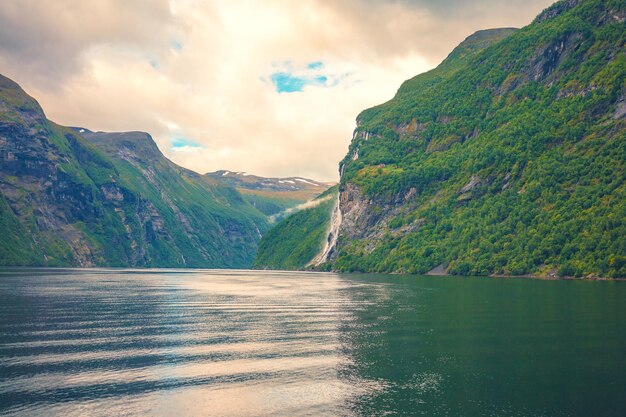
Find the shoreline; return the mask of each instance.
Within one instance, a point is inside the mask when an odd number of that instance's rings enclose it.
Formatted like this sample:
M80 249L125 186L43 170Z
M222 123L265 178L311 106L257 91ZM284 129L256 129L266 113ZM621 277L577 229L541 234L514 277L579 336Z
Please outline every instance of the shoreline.
M490 278L513 279L529 279L551 281L626 281L626 277L584 277L562 276L520 275L492 274L486 275L458 275L446 273L442 271L431 271L421 274L397 272L366 272L362 271L342 272L334 270L326 271L321 271L313 269L265 269L243 268L221 268L199 267L144 267L96 266L83 267L79 266L48 266L0 265L0 271L13 269L20 270L36 269L55 270L79 270L83 271L112 270L146 271L165 270L171 270L190 272L207 270L216 271L245 271L274 272L293 272L316 273L355 274L384 275L399 275L453 277L469 277Z
M470 277L492 278L515 279L529 279L549 281L626 281L626 277L592 277L588 276L584 277L562 276L547 276L527 274L528 275L512 275L500 274L478 275L458 275L437 271L436 272L430 271L423 274L412 274L395 272L391 272L388 274L397 275L413 275L430 276L453 277ZM368 273L366 272L356 272L359 273Z

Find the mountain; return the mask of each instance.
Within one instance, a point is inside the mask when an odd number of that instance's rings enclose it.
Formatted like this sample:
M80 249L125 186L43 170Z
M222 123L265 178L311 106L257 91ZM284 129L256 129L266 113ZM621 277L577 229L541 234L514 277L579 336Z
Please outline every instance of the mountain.
M47 120L39 104L11 80L0 75L0 227L3 232L0 238L0 265L89 266L202 267L247 267L252 263L261 234L269 227L267 217L253 207L234 188L209 183L204 177L174 164L163 156L150 136L142 132L107 133L64 127Z
M277 216L286 210L313 199L335 184L322 182L300 177L270 178L261 177L242 172L219 170L204 175L211 182L236 188L249 203L268 216Z
M554 3L525 28L481 31L467 38L436 68L404 82L392 100L360 113L349 151L340 164L339 194L329 233L320 241L336 241L316 267L338 271L355 271L481 275L505 275L626 277L626 68L625 39L626 3L615 0L567 0ZM280 223L282 237L273 240L287 243L290 231ZM300 262L301 269L311 261Z

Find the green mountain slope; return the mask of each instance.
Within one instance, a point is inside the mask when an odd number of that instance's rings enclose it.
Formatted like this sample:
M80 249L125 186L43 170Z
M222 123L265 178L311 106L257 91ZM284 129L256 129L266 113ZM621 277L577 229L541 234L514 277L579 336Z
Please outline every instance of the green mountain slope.
M246 267L251 265L261 233L269 227L266 217L245 201L237 191L229 187L212 185L201 176L174 164L162 155L148 134L139 132L105 133L62 127L48 121L39 105L11 80L0 75L0 224L4 233L0 236L0 265L96 266L205 267Z
M435 268L454 274L544 275L626 277L626 55L624 50L626 13L624 1L569 0L556 3L521 30L504 29L479 32L465 40L435 69L403 83L393 100L360 113L350 150L340 165L341 178L339 204L342 219L337 244L320 267L343 271L362 271L424 273Z
M275 269L280 270L303 269L322 251L329 227L331 213L337 201L337 186L333 186L314 200L311 207L299 211L282 220L266 233L259 244L257 256L253 266L258 269Z

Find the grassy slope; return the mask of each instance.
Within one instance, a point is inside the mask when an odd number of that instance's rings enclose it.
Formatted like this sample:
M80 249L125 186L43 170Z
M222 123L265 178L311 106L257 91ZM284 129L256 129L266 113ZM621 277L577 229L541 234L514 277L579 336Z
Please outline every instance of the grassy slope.
M562 275L626 276L626 157L625 122L614 117L619 95L624 95L626 68L624 23L613 16L625 17L623 1L587 0L555 17L529 25L476 54L455 61L455 53L437 69L405 82L391 101L363 112L358 119L358 132L369 132L368 142L358 135L343 163L345 167L341 185L354 184L373 200L372 210L382 210L413 187L418 191L399 216L382 226L389 230L372 251L365 250L368 241L340 241L340 254L333 267L338 270L425 272L443 263L454 274L545 274L552 268ZM460 192L473 176L481 180L471 191ZM349 157L358 149L359 157L355 162ZM410 232L392 233L406 227Z
M324 201L318 205L291 215L278 223L264 235L259 245L257 257L254 263L254 268L265 269L278 269L287 270L304 268L322 249L329 225L330 215L336 201L337 186L333 186L316 199Z

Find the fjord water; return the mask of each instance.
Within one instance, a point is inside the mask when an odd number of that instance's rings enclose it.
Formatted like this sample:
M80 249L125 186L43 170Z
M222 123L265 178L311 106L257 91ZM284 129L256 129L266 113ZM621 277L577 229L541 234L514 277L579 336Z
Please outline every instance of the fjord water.
M626 283L447 277L348 275L288 272L157 270L74 270L0 269L0 415L220 415L287 415L568 416L624 416L626 411L626 326Z

